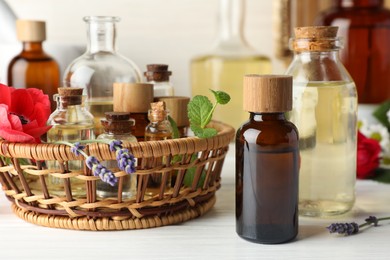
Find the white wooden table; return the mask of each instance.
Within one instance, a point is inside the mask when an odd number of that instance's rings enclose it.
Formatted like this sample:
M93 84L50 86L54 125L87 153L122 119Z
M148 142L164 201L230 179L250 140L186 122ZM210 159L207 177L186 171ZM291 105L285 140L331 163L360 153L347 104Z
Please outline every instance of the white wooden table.
M151 229L139 230L104 232L78 231L46 228L28 223L13 215L10 208L10 202L6 200L2 191L0 191L0 260L21 259L83 259L104 259L108 260L115 259L170 259L321 259L373 259L390 259L390 221L383 223L381 227L372 227L357 235L346 237L329 234L325 227L333 222L355 221L359 223L370 215L381 216L390 216L390 185L382 184L371 181L358 181L356 189L357 193L357 201L351 213L340 218L332 219L318 219L300 218L299 234L296 240L287 244L273 245L261 245L248 242L238 237L235 232L234 203L235 190L234 185L234 147L231 147L224 164L222 187L217 193L217 203L207 214L200 218L177 225Z

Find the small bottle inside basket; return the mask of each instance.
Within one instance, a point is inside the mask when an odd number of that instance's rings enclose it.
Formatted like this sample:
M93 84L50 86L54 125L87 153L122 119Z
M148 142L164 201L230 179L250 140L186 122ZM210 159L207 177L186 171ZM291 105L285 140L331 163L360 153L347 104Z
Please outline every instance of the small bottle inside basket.
M168 119L168 115L169 113L165 106L165 102L159 101L160 102L151 103L151 108L149 111L149 118L150 122L145 131L145 141L158 141L163 140L172 139L172 127ZM162 188L166 190L170 189L171 183L171 173L153 173L149 175L147 187L146 191L146 195L153 196L160 193ZM154 163L157 165L163 165L167 162L162 158L156 158Z
M60 141L74 143L83 140L90 140L95 138L93 130L94 122L93 116L85 107L83 104L82 88L58 88L59 94L54 95L57 102L57 108L50 116L46 124L52 126L47 135L47 142L51 143ZM55 195L62 196L66 194L69 199L70 191L72 196L81 195L85 193L85 183L84 181L74 177L68 178L62 178L49 175L48 180L49 192ZM62 162L56 161L48 161L46 162L49 169L54 169L58 170L58 173L65 173L83 171L84 166L82 160L75 160L73 161Z
M134 120L130 118L130 113L122 112L106 112L105 114L106 118L101 120L101 123L104 129L104 133L98 136L97 139L112 140L120 140L126 142L137 142L137 138L133 135L132 136L131 130L134 125ZM113 186L104 182L100 180L97 183L97 196L103 198L112 197L116 197L118 196L125 199L133 197L136 193L136 175L129 175L120 177L118 182ZM105 161L101 164L114 172L119 172L118 163L115 159L111 161Z

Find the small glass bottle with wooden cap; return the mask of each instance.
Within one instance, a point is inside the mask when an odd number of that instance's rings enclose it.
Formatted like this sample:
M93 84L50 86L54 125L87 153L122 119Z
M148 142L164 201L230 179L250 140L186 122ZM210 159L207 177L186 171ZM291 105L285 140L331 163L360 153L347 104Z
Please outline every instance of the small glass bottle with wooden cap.
M268 244L283 243L295 238L298 231L298 179L299 163L298 130L294 125L286 119L285 112L292 110L292 76L264 75L246 75L244 79L244 86L243 90L244 96L244 109L250 113L249 121L243 124L237 132L236 139L236 231L239 236L252 242Z
M104 129L104 133L98 136L97 139L112 140L120 140L124 142L137 142L137 138L131 133L131 129L133 128L135 121L130 118L130 113L124 112L106 112L105 114L106 118L101 120L101 123ZM122 198L126 199L130 198L136 194L136 175L129 175L119 176L119 181L113 186L104 182L99 180L97 184L97 195L102 198L113 197L119 196L122 200ZM112 171L115 172L121 171L118 168L118 164L116 160L108 161L102 162L102 164Z
M8 66L8 85L17 88L37 88L42 90L45 94L49 95L49 99L51 103L51 108L54 112L56 105L53 96L57 93L57 89L60 85L60 70L56 61L43 50L43 43L46 39L46 29L44 21L24 20L16 20L17 35L18 39L23 43L23 48L21 52L11 60Z
M57 108L50 116L46 124L53 127L47 132L47 142L51 143L61 141L73 143L83 140L90 140L95 138L93 129L94 127L94 117L85 107L83 103L82 88L66 88L60 87L55 97L57 101ZM49 191L56 195L64 195L66 189L72 190L72 195L82 194L85 193L85 182L76 178L70 178L70 183L66 177L65 179L54 177L50 174L49 179ZM57 161L49 161L47 164L49 169L58 169L65 173L76 171L83 171L84 165L82 160L75 161L69 161L63 164Z
M172 127L168 119L169 113L165 106L165 102L160 101L158 102L151 103L151 109L149 110L148 117L150 122L145 131L145 141L158 141L163 140L172 139L173 132ZM166 191L170 188L172 175L169 171L164 173L153 173L149 176L147 184L146 195L151 196L158 194L162 195L162 190ZM157 158L154 163L158 165L158 164L163 165L167 162L162 158Z
M340 40L337 36L338 27L324 26L316 27L301 27L295 28L295 38L291 39L291 47L294 52L294 58L286 73L293 76L293 109L290 114L290 119L297 127L300 133L301 166L300 170L299 211L301 215L315 217L330 216L342 214L350 210L354 204L355 198L356 165L357 143L357 91L353 80L339 58Z

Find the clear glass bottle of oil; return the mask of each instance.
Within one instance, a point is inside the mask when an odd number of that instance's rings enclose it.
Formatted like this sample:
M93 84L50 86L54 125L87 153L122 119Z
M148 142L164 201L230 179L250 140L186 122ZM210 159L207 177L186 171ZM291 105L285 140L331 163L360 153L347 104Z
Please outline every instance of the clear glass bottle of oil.
M88 41L87 50L84 54L73 61L67 68L64 74L64 81L65 87L79 87L84 88L84 93L87 97L85 103L88 110L95 116L95 135L97 136L104 131L99 120L105 117L104 112L113 111L113 83L132 83L141 81L141 74L136 64L121 55L117 52L115 47L116 29L116 23L120 21L119 17L99 16L88 16L83 18L87 25L87 29Z
M82 140L87 140L94 139L94 134L93 130L94 124L94 120L92 114L84 107L83 103L82 88L58 88L59 94L54 95L57 102L57 108L50 116L46 125L51 125L52 127L47 134L47 142L51 143L61 141L73 143ZM49 193L63 196L66 190L70 185L73 197L74 196L85 193L85 182L75 178L71 178L70 182L65 179L54 177L50 174L48 182ZM47 165L49 169L57 169L61 172L83 171L84 166L82 161L74 160L76 161L68 161L60 165L60 162L56 161L48 161Z
M355 196L357 129L357 92L354 82L339 59L340 40L336 37L338 27L322 27L301 27L295 29L295 38L291 40L291 46L295 56L286 73L294 77L293 92L293 109L290 115L290 119L298 128L300 135L300 146L301 160L299 194L299 213L306 216L329 216L342 214L350 210L354 204Z
M130 113L122 112L106 112L106 118L101 120L101 123L105 131L105 132L97 137L97 139L110 140L120 140L126 142L137 142L137 138L130 132L133 127L135 122L133 119L130 119ZM104 182L100 180L97 183L97 187L96 191L98 196L103 198L112 197L117 197L118 195L122 198L127 199L133 197L136 193L136 175L125 175L127 176L120 177L118 182L113 186ZM118 168L118 163L115 159L111 161L106 161L101 163L113 172L121 171ZM122 194L118 194L119 187Z
M165 102L159 101L160 102L151 103L151 108L148 113L148 117L150 122L145 130L145 141L158 141L163 140L172 139L173 130L168 118L169 113L165 106ZM152 173L149 177L146 191L146 195L153 196L160 193L161 187L165 181L165 190L169 189L171 185L171 173L164 173L168 175L164 182L163 174L159 173ZM162 165L166 162L161 158L157 158L154 163Z
M267 74L271 72L271 63L269 58L256 52L246 41L243 34L245 0L220 0L219 23L219 30L216 47L208 54L197 57L191 60L191 78L192 96L199 95L205 95L212 99L212 94L208 89L221 90L229 93L232 98L228 106L222 106L217 108L214 113L215 119L229 124L237 128L243 121L247 119L247 114L242 110L243 90L242 79L245 74Z

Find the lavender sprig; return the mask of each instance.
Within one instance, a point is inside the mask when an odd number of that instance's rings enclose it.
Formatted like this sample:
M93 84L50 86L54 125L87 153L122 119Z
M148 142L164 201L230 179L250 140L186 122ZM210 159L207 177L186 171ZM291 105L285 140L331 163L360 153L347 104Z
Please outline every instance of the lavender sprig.
M128 149L125 149L121 148L123 149L118 149L116 152L116 157L118 164L119 169L126 172L128 174L134 173L136 171L135 166L135 158L131 153L130 154Z
M347 236L359 233L363 227L372 225L374 226L378 226L378 222L384 220L390 220L390 217L378 218L374 216L369 216L369 217L365 219L365 223L358 225L358 224L354 222L346 223L333 223L327 227L327 228L330 233L334 233L343 234Z
M94 176L99 176L102 181L111 185L111 186L115 186L115 185L117 182L117 177L108 169L102 165L100 163L97 159L97 158L93 156L89 156L86 160L86 164L89 169L91 169Z
M117 178L110 170L105 167L98 161L96 157L92 156L88 156L83 150L85 149L85 146L81 145L81 142L77 142L73 144L68 142L60 141L56 143L67 145L71 147L71 152L75 154L76 156L83 155L86 159L86 164L89 169L91 169L94 176L99 176L102 181L107 183L112 186L114 186L117 182Z

